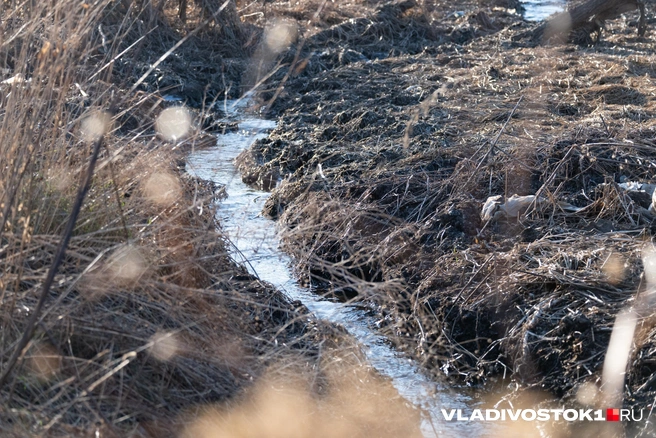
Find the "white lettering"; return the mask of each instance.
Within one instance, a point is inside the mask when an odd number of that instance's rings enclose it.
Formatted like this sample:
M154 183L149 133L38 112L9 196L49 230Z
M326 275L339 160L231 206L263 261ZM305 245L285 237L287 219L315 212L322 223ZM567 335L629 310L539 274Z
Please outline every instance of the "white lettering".
M522 419L525 421L534 421L536 418L536 414L535 410L531 409L526 409L528 410L522 410Z
M620 421L629 421L629 417L631 412L631 410L627 409L620 409Z
M578 411L574 409L566 409L563 413L563 418L567 421L576 421L578 418Z
M606 421L604 410L600 409L487 409L473 409L470 414L461 409L441 409L442 415L446 421L517 421L521 420L526 421L558 421L562 420L570 422L579 421ZM619 409L619 415L620 421L643 421L643 410L638 412L631 409Z
M552 409L550 410L553 414L554 412L555 418L554 418L557 422L560 418L560 416L563 412L563 410L561 409Z
M473 421L475 420L480 421L484 421L485 419L481 410L479 409L474 409L471 416L470 415L469 421Z
M441 411L446 421L452 421L453 418L456 412L456 410L455 409L451 409L449 413L447 415L447 411L445 409L441 409Z
M538 412L538 421L549 421L550 419L549 410L547 409L539 409Z
M507 409L506 410L508 414L508 415L512 421L517 421L519 418L522 412L522 410L521 409L516 412L516 414L513 410Z
M591 417L592 409L585 410L581 409L579 411L579 420L582 421L592 421L592 415Z
M500 419L501 414L498 409L491 410L493 409L487 409L486 412L486 421L496 421ZM496 416L492 417L492 415L493 414Z

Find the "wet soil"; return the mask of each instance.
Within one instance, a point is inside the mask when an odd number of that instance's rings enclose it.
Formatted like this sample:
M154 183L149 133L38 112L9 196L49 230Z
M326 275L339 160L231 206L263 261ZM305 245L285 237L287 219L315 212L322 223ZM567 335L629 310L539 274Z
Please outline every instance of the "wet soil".
M239 158L245 181L273 192L263 212L285 225L284 247L294 258L298 276L318 291L340 294L377 305L382 331L429 370L474 383L503 378L574 401L582 383L600 384L601 370L616 312L635 303L642 283L644 247L650 245L653 229L649 195L627 192L618 185L626 181L654 182L656 140L653 38L636 36L637 14L609 22L599 44L541 46L525 36L532 26L511 10L495 5L464 3L427 7L408 2L371 5L362 15L315 32L283 57L293 68L274 74L258 97L269 115L279 117L279 128ZM652 376L656 336L650 317L644 317L628 371L625 404L646 406L656 393ZM530 207L516 216L481 220L481 209L489 196L515 194L545 196L547 208ZM580 209L575 214L560 207L563 201Z
M57 6L55 1L32 15L33 9L6 5L2 12L14 17L3 21L2 36L12 35L0 51L4 60L2 89L3 122L29 126L30 135L7 140L6 152L27 144L34 163L20 169L27 187L16 200L15 226L3 221L0 255L2 262L0 313L3 372L12 371L0 391L0 436L133 436L137 437L202 436L194 427L196 421L224 419L232 408L264 403L246 414L254 437L286 432L278 422L282 414L288 415L293 428L299 423L327 429L326 436L339 424L338 436L418 436L419 416L386 380L366 366L360 347L340 328L316 320L305 307L251 274L230 257L228 241L215 217L216 203L225 193L218 186L188 176L183 169L186 151L217 144L214 134L235 129L234 121L224 120L220 110L203 108L204 102L242 92L231 78L240 77L250 62L246 42L226 40L218 25L193 33L167 16L148 16L149 2L121 2L96 9L86 50L60 56L71 64L53 64L52 72L71 73L62 86L59 75L33 71L51 65L48 57L62 54L41 35L38 20L67 15L47 8ZM87 167L89 149L79 125L96 117L104 142L90 188L54 284L47 292L34 335L15 367L7 364L34 313L78 188L76 184ZM193 107L193 123L183 141L165 141L154 122L165 107L182 104ZM302 416L295 401L282 411L279 394L262 402L261 388L275 387L282 375L298 399L307 402ZM163 54L187 35L188 47L154 67ZM253 421L274 405L274 420ZM5 173L1 186L21 185ZM101 108L112 112L116 123L109 129L109 114L94 112ZM370 411L395 413L375 418ZM117 56L124 49L131 56Z
M135 52L112 61L114 86L101 83L82 87L89 96L68 101L73 119L106 94L122 94L156 64L120 111L111 145L122 151L118 183L106 167L95 203L123 195L131 229L147 230L133 240L153 253L160 267L143 287L114 286L89 302L76 289L62 309L44 320L44 333L62 358L62 375L80 380L54 399L45 382L18 386L20 413L11 413L12 426L43 424L62 410L61 435L84 435L100 417L109 431L133 431L136 436L160 436L187 421L176 416L192 405L232 400L275 363L293 363L308 371L312 396L319 399L327 393L322 362L332 366L348 357L357 364L362 356L338 329L317 323L300 307L231 262L210 210L216 190L188 180L177 206L160 215L139 194L140 181L150 173L153 162L182 179L181 155L168 156L153 129L153 118L163 106L184 103L198 109L195 135L175 148L186 151L214 143L201 129L220 131L235 129L211 103L256 88L260 112L280 121L272 135L257 142L237 160L245 182L272 192L263 212L281 223L283 248L292 256L298 278L319 293L364 302L376 315L381 333L413 357L426 371L473 385L529 387L576 403L583 383L597 388L616 313L638 302L641 317L626 379L625 404L647 408L656 394L656 336L642 257L653 236L650 194L623 190L624 182L655 183L656 153L654 44L650 36L637 38L635 13L608 23L599 44L565 45L541 46L530 37L535 26L518 16L519 5L509 0L433 3L364 1L346 2L272 2L241 11L245 25L239 38L229 39L219 25L194 33L192 24L179 23L170 4L164 19L139 16L128 33L122 25L123 2L110 12L118 15L98 31L98 47L90 54L102 65L112 59L100 37L103 32L128 45L152 31ZM181 333L184 344L201 345L163 361L146 354L130 356L124 372L107 374L109 391L92 406L77 403L80 392L162 331ZM258 59L263 29L273 16L297 21L300 38L276 59ZM112 233L73 243L69 275L80 276L80 266L123 241ZM482 219L481 211L488 196L537 195L540 201L515 215ZM338 367L338 384L355 387L370 378L384 400L390 399L389 382ZM373 417L358 430L364 437L389 426ZM41 254L29 267L42 276L52 251ZM17 337L26 313L5 320ZM159 64L160 57L183 37L186 44ZM32 292L20 296L27 304L34 303L34 284L25 284ZM80 379L78 357L90 366ZM161 95L173 95L181 101L163 104ZM106 215L115 230L122 215ZM195 204L204 189L206 204Z

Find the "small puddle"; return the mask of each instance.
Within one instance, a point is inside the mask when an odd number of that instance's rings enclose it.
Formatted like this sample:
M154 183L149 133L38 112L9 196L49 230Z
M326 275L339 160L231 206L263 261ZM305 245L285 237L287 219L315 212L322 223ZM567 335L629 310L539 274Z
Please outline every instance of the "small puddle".
M232 256L239 262L244 263L252 274L282 290L291 300L299 300L314 313L317 318L341 325L362 344L366 356L372 366L380 373L390 378L398 392L410 402L422 409L425 414L422 423L422 431L425 437L453 437L472 436L483 437L492 433L489 424L465 422L446 422L440 409L460 409L470 411L479 405L468 388L433 381L424 375L413 361L395 350L387 340L376 332L375 318L360 307L328 300L299 285L292 275L290 258L279 250L279 241L276 229L276 223L263 217L260 213L269 194L252 188L244 184L234 164L234 159L256 140L267 136L270 131L276 127L276 123L244 114L239 120L240 131L219 136L217 147L192 153L188 158L188 169L202 179L214 181L225 186L228 197L220 203L217 214L223 230L235 246ZM241 114L244 108L234 108L235 104L229 101L233 108L227 107L226 114Z
M521 0L522 4L524 7L525 11L523 15L526 20L531 21L540 21L544 20L553 14L564 11L567 5L567 0Z

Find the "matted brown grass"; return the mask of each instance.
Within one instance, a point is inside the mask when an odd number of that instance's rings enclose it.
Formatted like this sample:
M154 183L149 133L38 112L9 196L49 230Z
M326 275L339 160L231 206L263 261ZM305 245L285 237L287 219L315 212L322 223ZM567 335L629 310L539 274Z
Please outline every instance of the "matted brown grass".
M528 386L545 388L571 401L582 383L600 385L601 369L616 313L633 303L640 291L643 250L651 245L653 229L649 195L627 192L617 184L626 181L654 182L654 101L652 40L636 38L631 15L612 22L597 47L565 46L540 47L512 40L529 26L504 10L481 6L479 11L439 18L416 5L405 11L381 8L368 28L366 19L341 23L305 41L307 68L291 79L270 110L282 116L281 126L269 139L258 141L242 159L244 170L254 182L262 175L280 175L283 181L274 191L264 211L286 225L285 246L296 257L298 274L319 289L345 291L377 307L384 332L429 369L478 383L494 376L514 379ZM636 339L627 376L625 403L640 407L653 402L653 327L650 316L641 316L642 335ZM518 216L483 223L480 210L488 196L542 195L542 209L532 208ZM562 201L582 208L576 214L562 210ZM373 37L380 37L383 54L373 51ZM479 17L482 10L494 26Z
M301 399L337 413L324 416L341 432L329 436L381 435L382 424L395 436L416 433L418 415L395 392L391 384L368 370L357 346L341 331L318 322L301 306L252 276L232 261L213 213L223 188L190 177L184 171L184 152L211 144L213 138L201 129L207 122L215 131L227 127L220 113L200 104L240 92L237 79L248 61L248 41L213 38L224 33L217 18L200 32L193 29L205 18L194 5L185 25L177 20L174 2L164 2L162 11L152 2L49 2L5 5L2 10L0 57L2 64L0 131L0 232L0 370L9 377L0 390L0 436L182 436L202 410L241 413L238 399L248 403L243 391L270 393L275 384L259 378L292 367L302 379L315 381ZM28 343L14 368L9 363L35 309L90 156L90 143L104 139L93 179L62 263ZM201 110L183 111L162 97L166 93L183 96ZM161 55L184 37L188 43L184 51L152 68ZM378 422L373 415L381 407L398 414L392 422ZM276 399L246 414L251 418L280 407ZM345 372L344 379L323 377L338 364ZM350 390L366 398L359 413ZM345 381L350 382L344 396L338 396ZM159 117L168 110L173 120ZM323 401L328 393L338 401ZM349 380L348 372L363 373ZM131 85L143 75L141 86Z

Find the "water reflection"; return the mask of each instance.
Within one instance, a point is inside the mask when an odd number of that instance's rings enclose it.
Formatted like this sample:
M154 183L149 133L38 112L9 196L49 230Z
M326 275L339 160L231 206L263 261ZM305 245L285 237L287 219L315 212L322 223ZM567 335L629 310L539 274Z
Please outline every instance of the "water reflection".
M478 405L467 388L452 387L432 381L421 372L414 362L395 351L386 340L376 332L374 318L361 308L327 300L298 285L289 269L290 259L278 249L279 243L274 222L261 216L260 212L269 194L252 189L243 183L233 162L237 155L257 139L265 137L267 132L275 127L275 122L245 116L239 121L240 132L226 134L220 137L216 149L193 152L188 159L190 171L202 178L226 185L227 198L220 205L217 214L224 231L236 247L233 257L240 262L244 262L252 273L282 290L293 300L301 300L318 318L341 324L362 344L370 364L382 374L391 378L395 387L403 397L427 412L421 427L425 437L435 437L485 436L491 432L489 425L484 430L483 423L455 422L445 422L440 408L470 410Z
M567 7L567 2L564 0L524 0L522 3L525 9L524 18L529 21L541 21L556 13L561 12Z

